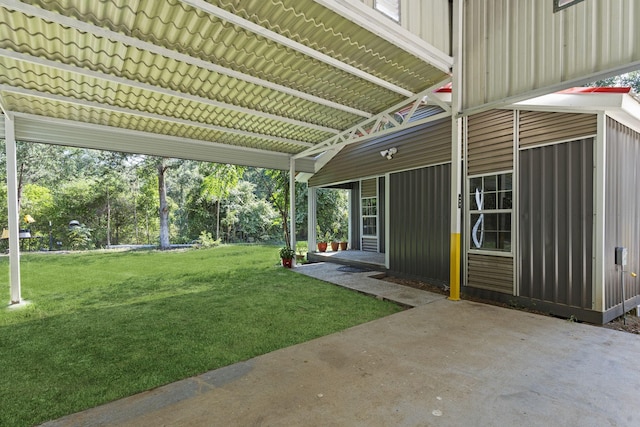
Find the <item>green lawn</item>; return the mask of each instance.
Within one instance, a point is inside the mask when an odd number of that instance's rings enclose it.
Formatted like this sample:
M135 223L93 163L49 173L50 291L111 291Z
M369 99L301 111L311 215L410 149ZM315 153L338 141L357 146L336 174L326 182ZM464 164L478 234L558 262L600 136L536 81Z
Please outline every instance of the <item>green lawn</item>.
M22 296L33 304L18 310L0 309L0 426L28 426L75 412L161 385L331 333L399 311L398 306L334 286L278 267L278 248L270 246L223 246L214 249L162 252L156 251L70 254L31 254L22 256ZM8 257L0 258L0 300L9 302Z

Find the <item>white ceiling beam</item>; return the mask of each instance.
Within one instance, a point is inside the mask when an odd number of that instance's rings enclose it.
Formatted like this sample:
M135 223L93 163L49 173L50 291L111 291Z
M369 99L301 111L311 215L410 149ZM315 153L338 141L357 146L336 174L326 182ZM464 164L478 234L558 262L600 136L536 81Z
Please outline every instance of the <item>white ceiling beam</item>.
M192 57L188 55L143 41L138 39L53 12L23 3L17 0L3 0L3 7L31 16L91 34L159 55L195 66L240 80L306 100L318 104L364 117L371 117L370 113L366 112L322 98L275 83L270 82L253 76L226 68L201 59Z
M8 110L9 109L5 106L7 105L5 101L4 100L2 93L0 91L0 109L4 115L6 117L10 120L14 119Z
M428 63L446 73L450 73L453 65L453 58L391 20L387 19L360 1L346 0L313 0L317 3L339 14L359 26L383 38L394 45Z
M194 95L184 93L136 81L70 65L9 50L0 48L0 57L4 57L35 64L106 81L173 97L239 112L246 114L265 118L307 128L336 134L341 131L333 128L313 124L306 122L242 107L220 102Z
M305 147L314 147L312 143L267 135L235 129L227 128L194 121L125 108L63 96L46 93L28 89L12 87L5 85L0 85L0 91L35 97L53 101L67 103L118 113L129 115L133 115L150 119L206 129L225 133L254 138L258 138L279 143Z
M15 113L17 139L21 141L33 142L102 150L123 152L173 158L179 158L219 163L223 163L288 170L291 155L273 151L227 145L213 142L125 129L70 120L54 118L25 113ZM296 160L296 170L311 173L315 171L313 158ZM0 134L3 134L3 123L0 119Z
M258 35L294 50L312 58L384 88L407 97L414 96L412 92L368 73L306 46L270 30L213 5L202 0L179 0L183 3L238 26Z

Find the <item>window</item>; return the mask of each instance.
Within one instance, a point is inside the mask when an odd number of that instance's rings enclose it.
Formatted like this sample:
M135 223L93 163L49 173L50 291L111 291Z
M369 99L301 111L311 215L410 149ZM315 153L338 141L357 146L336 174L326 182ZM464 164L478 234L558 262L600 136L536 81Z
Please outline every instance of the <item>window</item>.
M374 4L374 8L397 22L401 21L400 20L400 11L399 0L375 0Z
M363 236L377 236L377 197L367 197L361 199L362 205L362 232Z
M470 221L469 228L471 233L470 250L481 250L511 252L512 232L512 173L504 173L470 178L469 183Z
M576 4L584 0L554 0L554 13Z

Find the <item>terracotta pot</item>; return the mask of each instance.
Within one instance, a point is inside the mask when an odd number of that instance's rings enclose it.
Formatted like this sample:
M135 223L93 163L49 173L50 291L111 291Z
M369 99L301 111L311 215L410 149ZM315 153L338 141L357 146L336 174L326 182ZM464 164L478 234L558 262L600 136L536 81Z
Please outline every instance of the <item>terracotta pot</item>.
M347 250L347 247L348 243L349 242L343 241L339 243L340 250Z
M283 267L290 268L292 268L292 259L284 259L283 257L282 262Z
M325 252L327 248L327 242L320 242L317 244L319 252Z
M337 242L331 242L331 245L332 251L338 251L339 243Z

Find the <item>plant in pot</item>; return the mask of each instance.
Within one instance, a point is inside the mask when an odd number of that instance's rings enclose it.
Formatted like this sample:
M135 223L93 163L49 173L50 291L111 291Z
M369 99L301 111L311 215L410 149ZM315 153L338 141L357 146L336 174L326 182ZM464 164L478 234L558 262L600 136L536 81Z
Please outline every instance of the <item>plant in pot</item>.
M339 239L339 246L340 250L347 250L348 243L347 239L345 235L341 235Z
M288 246L286 246L280 249L280 255L282 262L283 267L291 268L293 259L295 256L295 250L294 250Z
M305 254L308 250L306 246L300 243L296 243L296 250L297 252L295 256L297 264L298 263L304 262L305 258Z
M337 221L332 224L332 230L333 232L331 242L332 251L338 251L339 245L339 238L335 237L340 234L341 223L337 222Z
M317 231L317 242L318 250L321 252L325 252L327 248L328 243L331 239L331 236L329 232L328 232L323 235L318 228Z

